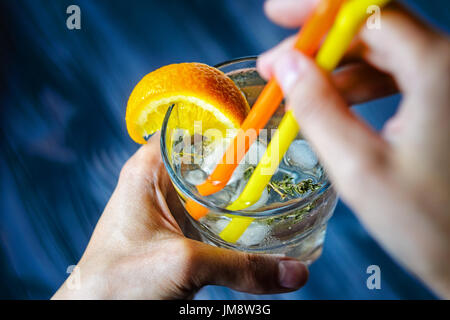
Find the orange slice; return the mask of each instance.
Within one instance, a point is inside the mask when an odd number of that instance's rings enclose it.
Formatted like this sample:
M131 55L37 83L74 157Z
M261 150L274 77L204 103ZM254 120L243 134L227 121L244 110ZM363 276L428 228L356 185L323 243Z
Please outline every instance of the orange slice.
M183 63L164 66L148 74L136 85L129 98L126 113L126 121L128 133L135 142L145 144L147 140L143 139L161 129L166 111L173 104L177 104L179 127L185 129L192 128L194 121L202 121L202 129L214 128L222 131L228 129L237 129L246 117L250 108L243 94L230 78L218 69L199 63Z

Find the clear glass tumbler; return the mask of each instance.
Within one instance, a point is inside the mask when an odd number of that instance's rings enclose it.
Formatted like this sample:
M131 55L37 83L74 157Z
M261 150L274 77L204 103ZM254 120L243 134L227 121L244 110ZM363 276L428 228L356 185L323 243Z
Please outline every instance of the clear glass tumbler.
M296 258L306 263L311 263L321 255L327 224L336 206L337 196L330 183L325 172L310 149L305 149L306 142L300 132L286 154L274 177L280 179L289 175L296 181L313 181L317 187L305 193L284 197L276 187L267 187L262 204L239 211L230 211L225 208L226 204L241 191L246 182L242 177L231 183L229 188L218 196L201 197L195 189L195 183L186 178L184 172L197 173L195 165L180 166L178 157L174 157L174 151L179 135L174 134L180 114L176 110L178 105L174 104L167 112L161 131L161 149L163 161L183 205L188 201L194 201L208 209L208 214L199 220L194 219L186 212L191 224L198 232L202 241L220 247L255 253L280 254ZM241 90L251 107L266 84L256 71L256 57L246 57L223 63L215 66L229 76ZM251 222L236 242L225 241L220 234L233 218L251 219ZM282 103L265 128L269 130L276 128L285 112ZM267 141L257 141L262 145L267 145ZM201 173L199 179L207 177ZM224 197L223 205L219 200ZM200 162L204 159L200 153ZM245 173L247 167L240 171ZM306 159L306 163L298 163ZM307 155L300 155L304 151Z

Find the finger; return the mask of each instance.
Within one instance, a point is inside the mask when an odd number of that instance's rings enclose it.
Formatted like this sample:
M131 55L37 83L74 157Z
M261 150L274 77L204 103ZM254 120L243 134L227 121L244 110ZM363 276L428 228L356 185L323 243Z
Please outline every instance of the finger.
M397 85L390 75L379 71L360 60L352 59L346 61L353 62L342 66L333 73L331 77L333 82L337 89L347 102L349 104L356 104L387 96L398 92ZM268 79L272 77L274 64L288 51L292 50L295 37L290 37L275 47L259 56L257 62L257 70L263 78ZM360 61L356 63L353 61Z
M121 214L125 220L140 224L146 228L147 232L149 228L167 229L177 233L181 233L180 228L173 216L171 209L175 212L181 215L181 211L178 205L179 201L176 197L175 191L172 186L168 175L161 158L160 151L160 133L157 132L126 162L121 171L119 178L118 184L107 206L122 208L121 210L110 210Z
M161 157L160 150L160 133L156 132L147 142L148 143L140 147L130 159L126 162L121 171L119 179L119 185L124 182L128 185L132 184L141 190L141 193L145 191L145 185L147 185L149 180L160 181L162 189L165 193L169 188L168 179Z
M292 50L285 53L274 66L274 73L284 92L288 107L292 109L303 133L309 140L318 154L339 189L343 194L355 196L348 188L350 184L354 190L354 185L361 182L360 176L367 176L366 171L372 172L382 163L385 156L386 143L350 111L347 104L332 84L330 80L315 64L311 59L296 51Z
M273 48L263 53L258 57L256 66L258 72L264 79L268 80L272 77L273 73L272 68L273 70L273 65L277 60L285 51L293 48L296 40L296 35L289 37L284 40Z
M300 26L304 23L311 12L317 6L318 0L269 0L264 3L264 9L266 14L271 20L280 25L284 27L291 28Z
M360 33L360 39L364 44L357 47L359 55L379 69L394 76L401 91L406 92L425 92L424 88L429 87L430 81L428 75L442 68L437 67L443 65L442 60L448 60L449 44L443 37L435 33L428 27L401 8L392 5L391 8L386 8L382 11L381 20L381 29L363 27ZM268 0L265 5L265 9L268 16L277 23L287 26L300 26L305 20L305 10L312 10L314 1ZM264 66L261 70L263 76L270 75L270 69Z
M351 105L365 102L379 98L385 97L399 92L395 81L390 75L381 72L367 64L363 63L353 63L351 64L345 65L336 70L331 76L331 79L338 92L343 96L347 103Z
M398 84L401 91L407 94L421 92L430 85L430 74L442 68L437 67L442 64L442 59L448 59L448 50L442 50L444 45L442 39L427 27L407 13L401 10L388 8L382 12L381 19L381 30L375 29L363 28L360 33L360 39L365 43L365 50L361 51L362 57L379 69L394 76Z
M292 291L301 287L306 283L308 276L308 271L306 266L299 261L291 258L259 254L250 254L221 248L213 247L203 243L195 242L196 246L195 250L197 258L194 259L199 268L197 273L198 287L205 285L221 285L236 290L256 294L278 293Z

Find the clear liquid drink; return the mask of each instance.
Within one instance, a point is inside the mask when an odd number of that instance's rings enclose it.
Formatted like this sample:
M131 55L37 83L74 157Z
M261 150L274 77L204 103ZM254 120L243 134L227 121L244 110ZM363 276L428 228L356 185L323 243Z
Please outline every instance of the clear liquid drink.
M170 176L183 204L192 199L208 209L208 214L198 221L189 217L191 223L200 235L202 241L221 247L257 253L283 254L310 263L319 257L322 250L327 223L333 212L337 201L337 197L328 180L326 174L306 140L299 134L287 151L275 173L261 195L258 201L246 208L238 211L231 211L226 208L235 201L245 187L254 169L263 155L284 113L284 105L280 106L242 160L225 188L217 193L204 197L200 196L195 187L206 179L221 159L226 148L236 132L230 132L218 139L217 133L212 135L200 128L201 124L193 124L193 128L180 130L176 123L181 115L175 104L168 112L162 129L161 142L163 159ZM256 71L254 58L243 58L216 66L229 76L243 92L251 107L266 83ZM249 219L250 223L231 242L224 234L224 230L231 227L230 222L237 219Z

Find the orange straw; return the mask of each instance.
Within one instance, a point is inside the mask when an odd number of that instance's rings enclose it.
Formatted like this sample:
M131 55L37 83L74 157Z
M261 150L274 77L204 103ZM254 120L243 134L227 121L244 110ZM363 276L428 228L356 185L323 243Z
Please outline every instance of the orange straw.
M210 195L219 191L225 187L232 175L234 171L256 138L256 134L246 134L249 129L255 130L258 135L260 130L264 128L267 123L279 106L283 99L283 93L275 78L272 78L264 88L242 125L235 138L227 149L220 162L205 182L197 186L198 192L203 196ZM321 41L332 26L340 7L346 0L322 0L316 9L308 19L298 35L294 48L309 56L313 56L320 46ZM186 202L186 209L194 219L199 219L207 214L208 210L191 199ZM244 142L244 152L238 152L238 146L242 148L242 142Z

